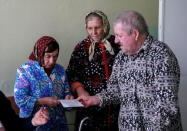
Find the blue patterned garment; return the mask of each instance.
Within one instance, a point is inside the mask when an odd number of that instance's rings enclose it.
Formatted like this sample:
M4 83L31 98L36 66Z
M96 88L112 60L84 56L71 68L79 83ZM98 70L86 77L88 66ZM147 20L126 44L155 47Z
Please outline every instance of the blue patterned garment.
M37 98L50 97L54 97L58 99L64 99L66 95L72 95L69 89L69 86L65 71L63 67L57 64L56 64L51 73L49 78L42 67L40 67L39 62L30 60L21 66L17 71L17 76L16 81L14 87L14 92L15 100L20 109L20 116L21 118L25 118L32 117L36 112L39 108L40 107L35 106L35 105ZM48 108L50 119L47 124L44 125L37 128L37 130L48 131L54 129L61 131L62 129L63 131L67 130L65 114L64 113L63 108L60 104L56 107L52 108Z
M143 45L135 55L128 55L120 51L116 57L113 67L112 73L108 85L107 83L108 88L103 93L97 94L101 100L101 105L112 103L121 102L120 111L118 120L119 130L122 131L182 131L180 110L179 109L178 97L178 93L180 78L180 71L179 66L177 60L175 56L171 50L166 44L161 42L154 39L150 36L148 36Z

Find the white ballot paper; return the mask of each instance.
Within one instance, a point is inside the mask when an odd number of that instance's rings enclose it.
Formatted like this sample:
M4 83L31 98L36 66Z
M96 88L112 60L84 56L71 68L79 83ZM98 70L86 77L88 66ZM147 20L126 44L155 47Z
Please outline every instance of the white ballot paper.
M83 104L76 100L59 100L64 108L73 107L84 107Z

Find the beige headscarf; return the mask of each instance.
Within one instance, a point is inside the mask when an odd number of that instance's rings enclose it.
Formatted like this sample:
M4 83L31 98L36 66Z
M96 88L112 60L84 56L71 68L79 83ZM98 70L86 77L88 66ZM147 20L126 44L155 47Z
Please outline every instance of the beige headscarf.
M110 43L107 39L110 35L109 34L110 29L110 25L106 15L101 11L97 10L93 11L92 11L89 13L88 14L85 19L86 24L87 22L87 18L88 20L89 16L94 16L94 14L95 14L99 15L102 19L102 21L104 28L104 32L102 40L101 39L100 43L104 43L104 45L107 51L110 51L108 52L112 55L114 55L114 52L112 47ZM93 58L94 53L95 45L97 42L96 42L91 39L91 44L89 48L89 60L90 62Z

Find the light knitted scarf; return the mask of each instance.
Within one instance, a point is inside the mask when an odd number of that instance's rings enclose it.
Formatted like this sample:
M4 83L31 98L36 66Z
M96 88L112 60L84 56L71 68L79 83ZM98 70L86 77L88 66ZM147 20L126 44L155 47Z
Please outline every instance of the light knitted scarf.
M110 43L107 39L108 38L109 38L110 25L106 15L101 11L97 10L93 11L92 11L86 16L90 16L89 15L94 13L102 17L102 21L104 28L103 38L102 39L99 43L104 43L104 45L107 51L110 51L108 52L112 55L114 55L114 52L112 47ZM89 48L89 61L91 61L93 59L95 46L96 42L94 41L90 38L91 42L91 44Z
M112 47L110 43L107 39L104 39L100 42L103 43L107 51L112 55L114 55L114 52ZM95 42L93 41L92 41L90 46L89 49L89 60L90 62L93 58L95 46Z

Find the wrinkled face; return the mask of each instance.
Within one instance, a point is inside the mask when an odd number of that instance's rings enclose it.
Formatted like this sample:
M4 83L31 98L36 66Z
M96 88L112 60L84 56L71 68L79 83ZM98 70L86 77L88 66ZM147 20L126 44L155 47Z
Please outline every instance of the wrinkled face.
M52 69L54 66L58 57L58 49L56 49L56 50L50 53L45 53L44 56L44 63L43 67L46 69Z
M125 53L130 54L130 55L134 53L135 50L136 52L136 44L135 35L133 31L131 34L128 34L124 29L121 23L118 23L114 25L115 41L115 43L119 43L120 45L121 50Z
M102 22L99 18L95 17L94 16L91 20L87 21L86 28L88 34L92 39L93 40L96 42L98 42L102 40L102 37L104 32L104 28Z

